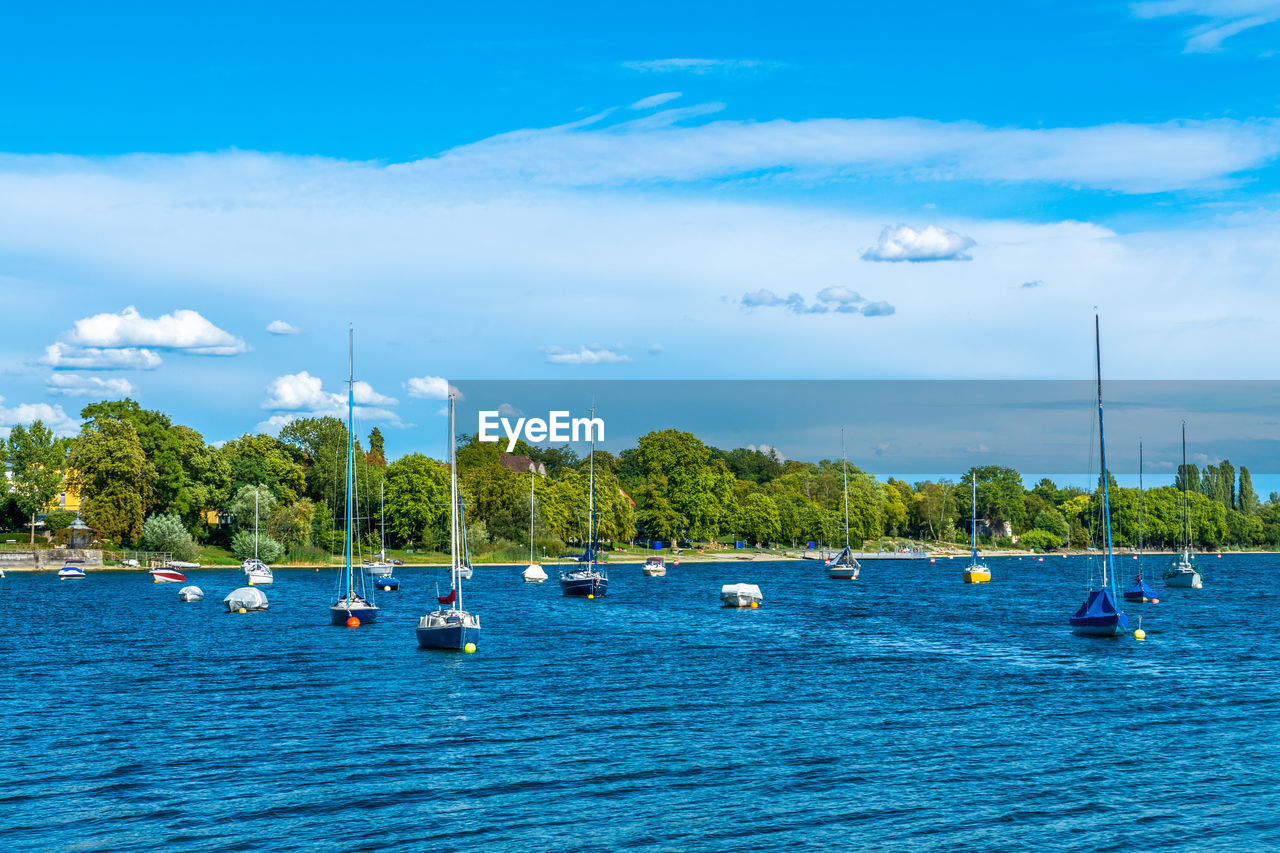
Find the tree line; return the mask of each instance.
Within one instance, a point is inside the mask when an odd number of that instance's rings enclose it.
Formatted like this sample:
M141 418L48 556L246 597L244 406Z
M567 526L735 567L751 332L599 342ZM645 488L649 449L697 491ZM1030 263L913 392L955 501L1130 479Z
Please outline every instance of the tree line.
M127 399L94 403L82 409L83 427L75 438L57 438L41 423L15 427L1 446L9 473L0 522L8 531L31 527L64 487L79 492L83 517L101 539L126 547L168 551L180 559L203 543L226 545L238 556L325 558L344 549L347 428L334 417L299 418L285 426L278 435L248 434L214 447L195 430ZM839 546L845 542L843 469L840 460L806 463L751 449L720 450L681 430L650 431L626 451L595 453L595 527L598 540L608 545L653 540L799 547L809 542ZM1049 550L1100 544L1101 494L1042 480L1027 488L1016 470L999 466L974 466L958 482L879 480L853 465L848 466L849 540L855 545L888 537L967 543L970 524L969 479L976 476L979 539ZM512 556L529 551L552 555L587 545L589 461L568 447L515 446L515 455L529 457L538 473L518 473L505 463L500 447L464 434L458 444L459 479L468 541L473 553ZM1183 484L1188 492L1187 524L1192 548L1280 546L1280 495L1263 502L1254 491L1248 469L1224 462L1179 468L1174 485L1148 489L1141 498L1141 526L1138 490L1109 485L1114 542L1125 547L1142 540L1148 547L1179 548L1183 534ZM447 550L448 472L446 464L416 452L388 462L381 433L377 428L355 443L353 519L360 554L378 550L384 516L387 546L425 551ZM49 530L63 529L73 516L52 510L44 519Z

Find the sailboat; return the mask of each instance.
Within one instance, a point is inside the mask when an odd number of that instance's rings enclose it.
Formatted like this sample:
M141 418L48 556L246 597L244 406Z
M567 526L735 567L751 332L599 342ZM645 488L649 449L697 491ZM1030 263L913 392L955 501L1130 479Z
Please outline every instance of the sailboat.
M963 577L964 583L988 583L991 579L991 570L987 565L979 562L976 544L976 469L972 477L971 539L971 562L969 567L964 570Z
M544 569L535 562L534 551L534 540L536 509L536 477L537 473L535 465L531 462L530 466L531 486L530 519L530 559L528 567L522 573L522 579L527 583L540 583L545 581L548 577Z
M462 610L462 589L460 569L467 561L465 532L458 489L455 428L455 393L450 388L449 401L450 496L451 591L445 596L438 596L437 601L442 607L421 617L416 628L417 641L419 648L473 650L480 639L480 623L478 615Z
M242 569L248 585L273 585L273 577L272 570L258 557L259 517L259 489L255 484L255 517L254 540L254 558L246 559L242 564Z
M353 330L349 330L348 418L347 425L348 439L344 557L344 567L339 580L339 598L330 608L331 622L335 625L356 625L376 620L379 610L373 600L372 592L366 590L365 573L353 567L352 553L354 544L353 531L354 465L354 401Z
M595 517L594 512L594 446L595 442L593 433L589 458L588 528L588 544L584 554L578 557L579 567L561 573L560 580L562 595L591 598L607 595L608 576L596 567ZM594 406L590 411L590 416L594 419Z
M858 578L860 571L860 566L858 562L852 555L850 544L847 463L847 455L844 436L844 430L842 428L842 458L844 499L845 547L837 556L826 562L827 576L831 579L844 579L853 580Z
M1115 571L1113 566L1108 477L1105 456L1101 373L1100 364L1100 329L1098 319L1095 315L1095 344L1097 371L1097 393L1099 440L1106 554L1103 562L1101 587L1091 590L1086 601L1070 618L1070 625L1074 633L1095 636L1115 636L1128 632L1128 618L1117 606L1114 584Z
M400 581L392 576L393 565L386 560L385 535L385 483L380 483L380 549L378 559L373 561L365 561L365 569L374 579L374 584L377 589L387 591L394 591L399 589Z
M1198 589L1202 588L1202 577L1196 567L1193 556L1189 550L1189 520L1187 490L1187 477L1185 427L1185 420L1182 424L1182 463L1181 474L1183 498L1183 540L1181 552L1164 571L1163 578L1166 586L1172 587Z
M1123 593L1123 597L1126 601L1138 603L1158 603L1158 599L1151 588L1145 582L1143 576L1144 522L1143 452L1142 443L1140 441L1139 468L1139 508L1138 527L1139 537L1137 558L1138 562L1138 569L1135 584Z

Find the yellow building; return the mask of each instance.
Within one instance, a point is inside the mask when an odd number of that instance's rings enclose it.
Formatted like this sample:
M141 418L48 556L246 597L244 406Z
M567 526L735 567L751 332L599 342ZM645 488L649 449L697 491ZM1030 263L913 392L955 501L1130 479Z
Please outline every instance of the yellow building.
M81 510L80 490L69 482L68 472L64 472L62 487L57 496L46 505L45 511L63 510L73 512L78 514Z

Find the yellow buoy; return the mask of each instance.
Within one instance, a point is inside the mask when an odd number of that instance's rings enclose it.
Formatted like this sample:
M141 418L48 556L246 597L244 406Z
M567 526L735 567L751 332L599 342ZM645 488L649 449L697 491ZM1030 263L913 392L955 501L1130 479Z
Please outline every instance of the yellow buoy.
M237 611L238 613L243 614L247 612L246 608L240 607Z
M464 647L464 651L467 653L475 653L477 646L473 643L467 643Z
M1134 631L1134 638L1137 640L1144 640L1146 636L1145 630L1139 628Z
M594 594L588 594L587 598L590 599L594 599Z

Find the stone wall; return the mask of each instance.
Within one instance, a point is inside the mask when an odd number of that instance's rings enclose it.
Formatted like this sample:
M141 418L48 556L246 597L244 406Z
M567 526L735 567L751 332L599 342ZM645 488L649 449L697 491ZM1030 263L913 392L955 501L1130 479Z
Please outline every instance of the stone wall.
M56 568L69 561L76 561L86 566L102 566L104 552L100 549L86 549L52 548L53 549L21 550L0 550L0 567L29 568Z

